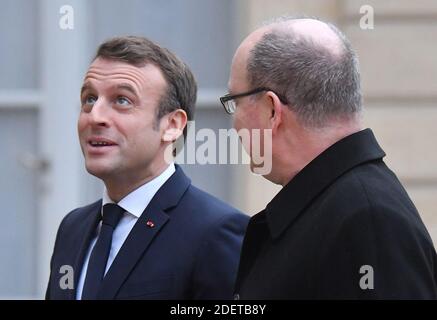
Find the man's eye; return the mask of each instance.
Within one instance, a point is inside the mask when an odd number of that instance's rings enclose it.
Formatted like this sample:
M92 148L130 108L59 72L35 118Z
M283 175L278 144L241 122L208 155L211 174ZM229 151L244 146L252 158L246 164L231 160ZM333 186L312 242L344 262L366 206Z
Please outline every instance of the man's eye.
M83 100L83 104L89 105L93 105L96 101L97 100L96 97L92 96L88 96Z
M125 106L125 105L129 105L131 104L130 100L125 97L121 96L119 96L118 98L117 96L116 102L117 104Z

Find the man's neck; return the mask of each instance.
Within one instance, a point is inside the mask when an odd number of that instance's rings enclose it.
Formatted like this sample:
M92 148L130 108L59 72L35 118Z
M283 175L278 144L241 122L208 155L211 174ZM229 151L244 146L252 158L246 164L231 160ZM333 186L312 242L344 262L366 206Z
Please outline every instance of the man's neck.
M111 199L113 201L117 203L133 191L154 179L163 173L169 166L166 162L165 164L153 170L151 170L140 175L136 175L132 176L124 175L125 176L109 179L103 179L107 190L108 195Z
M295 135L296 139L290 140L290 144L284 147L284 149L280 157L276 157L276 166L278 170L279 183L283 186L287 184L305 167L312 161L327 149L337 142L350 135L364 129L360 122L350 122L352 123L338 125L334 125L321 129L306 129L299 134Z

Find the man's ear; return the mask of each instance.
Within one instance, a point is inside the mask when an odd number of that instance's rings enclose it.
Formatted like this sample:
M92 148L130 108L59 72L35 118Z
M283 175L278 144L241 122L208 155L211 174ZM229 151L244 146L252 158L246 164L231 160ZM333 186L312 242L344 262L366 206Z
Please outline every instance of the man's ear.
M269 112L268 116L269 126L272 130L272 134L275 135L280 125L281 125L283 113L283 105L278 96L273 92L269 91L268 93L267 91L266 97L268 100L268 112Z
M187 124L187 115L185 111L181 109L178 109L166 115L167 119L165 123L165 126L163 131L162 140L166 142L173 142L177 140L183 133L184 128Z

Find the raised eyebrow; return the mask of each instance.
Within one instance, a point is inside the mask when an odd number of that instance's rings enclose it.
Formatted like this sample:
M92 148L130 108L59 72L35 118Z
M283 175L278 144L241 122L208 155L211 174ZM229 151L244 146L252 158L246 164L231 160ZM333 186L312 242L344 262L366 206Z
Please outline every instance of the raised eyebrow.
M80 95L82 95L85 90L92 90L93 88L93 86L89 83L85 83L81 88Z
M135 89L132 85L125 83L123 83L116 86L117 89L123 89L128 91L134 94L134 95L138 95L136 90ZM89 83L85 83L81 88L81 92L80 90L81 96L85 90L92 90L94 87Z
M126 90L130 92L136 96L138 96L138 94L134 87L132 85L125 83L123 83L116 86L117 89L122 89Z

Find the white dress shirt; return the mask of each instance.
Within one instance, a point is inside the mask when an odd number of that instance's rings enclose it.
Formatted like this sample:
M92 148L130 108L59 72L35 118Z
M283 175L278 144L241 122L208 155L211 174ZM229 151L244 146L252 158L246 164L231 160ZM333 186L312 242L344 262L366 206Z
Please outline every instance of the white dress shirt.
M111 247L106 267L105 274L106 274L120 249L135 224L156 193L175 171L175 167L173 163L171 163L166 170L165 170L157 177L131 192L118 202L117 204L126 211L113 232ZM84 262L80 276L76 293L76 299L81 300L82 293L90 256L99 235L101 226L101 221L98 226L98 232L96 237L92 240L86 256ZM105 188L103 193L102 206L108 203L115 203L109 197Z

